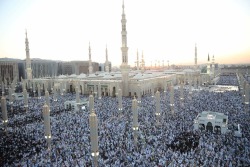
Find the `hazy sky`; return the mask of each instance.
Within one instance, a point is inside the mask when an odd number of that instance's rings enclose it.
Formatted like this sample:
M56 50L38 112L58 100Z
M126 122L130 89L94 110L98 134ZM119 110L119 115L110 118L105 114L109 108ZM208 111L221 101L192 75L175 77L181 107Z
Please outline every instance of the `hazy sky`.
M127 31L129 64L133 66L136 59L136 52L138 48L140 57L143 49L146 65L151 65L151 61L160 60L165 60L165 65L168 59L171 64L194 64L194 49L195 43L197 43L198 53L198 64L206 62L208 53L215 56L216 63L250 63L250 0L125 0L125 10L127 21ZM107 43L108 48L109 60L115 65L121 65L121 26L122 0L0 0L0 57L7 57L25 59L25 29L28 29L28 36L30 44L30 54L31 58L36 58L71 61L72 60L88 60L88 43L91 43L93 61L101 62L105 62L105 48Z

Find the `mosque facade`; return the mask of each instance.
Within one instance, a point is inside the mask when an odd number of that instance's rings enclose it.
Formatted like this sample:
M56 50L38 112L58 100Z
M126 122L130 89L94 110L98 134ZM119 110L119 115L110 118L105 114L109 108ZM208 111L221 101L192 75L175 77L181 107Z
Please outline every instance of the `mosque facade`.
M147 71L145 68L144 56L142 51L142 56L141 67L133 71L128 64L128 55L127 32L126 25L127 21L125 13L125 7L123 2L122 7L122 16L121 23L122 27L121 36L121 60L120 71L116 72L111 71L111 64L108 59L108 50L106 45L106 59L103 65L103 72L99 71L100 67L98 63L92 62L91 51L91 46L89 42L89 61L73 61L67 62L47 60L35 59L30 58L28 37L26 32L25 44L26 50L26 57L25 61L21 60L20 62L23 63L24 69L24 77L21 78L26 78L26 82L35 82L36 89L39 84L41 88L52 90L54 87L62 92L74 92L76 87L80 90L82 94L99 94L105 96L116 96L120 88L123 96L140 96L149 93L153 95L158 90L166 90L169 85L188 81L192 81L193 85L203 82L207 82L208 78L211 73L209 69L207 74L201 74L199 69L197 67L197 48L195 44L195 68L190 71L184 71L180 72L165 70L167 71L161 70ZM137 57L137 66L139 66L139 60ZM12 71L16 73L17 69ZM16 67L12 69L16 69Z

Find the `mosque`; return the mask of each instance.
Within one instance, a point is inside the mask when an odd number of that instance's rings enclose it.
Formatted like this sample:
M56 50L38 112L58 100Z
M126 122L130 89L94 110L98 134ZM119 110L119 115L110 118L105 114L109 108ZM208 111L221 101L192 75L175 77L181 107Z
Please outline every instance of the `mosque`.
M168 70L154 70L149 71L145 69L145 63L142 55L141 67L139 71L139 59L137 55L137 70L132 70L128 63L128 50L127 37L125 7L123 2L122 7L122 17L121 21L122 27L121 35L122 39L121 53L121 60L120 71L116 72L111 72L111 67L108 58L108 51L106 46L106 59L104 66L105 71L98 71L96 63L91 61L91 47L89 43L89 61L84 63L88 67L79 67L78 70L71 71L72 75L55 75L57 70L44 67L51 70L47 72L54 74L54 75L39 77L39 75L33 76L39 71L32 64L29 51L29 43L26 31L25 47L26 46L25 79L21 79L21 80L27 89L33 89L36 93L40 87L43 91L48 90L49 92L56 91L60 92L62 94L65 92L75 92L76 86L81 94L94 94L100 96L116 96L120 88L122 92L122 96L142 96L145 94L153 94L158 90L166 90L171 84L186 83L196 86L211 82L211 78L215 78L214 57L211 64L208 54L207 72L202 74L197 65L197 48L195 44L195 61L194 68L190 69L174 71ZM87 73L82 72L84 68L87 69ZM17 75L9 79L13 81ZM15 69L17 68L15 63ZM64 72L67 69L66 66ZM36 73L32 70L36 70Z

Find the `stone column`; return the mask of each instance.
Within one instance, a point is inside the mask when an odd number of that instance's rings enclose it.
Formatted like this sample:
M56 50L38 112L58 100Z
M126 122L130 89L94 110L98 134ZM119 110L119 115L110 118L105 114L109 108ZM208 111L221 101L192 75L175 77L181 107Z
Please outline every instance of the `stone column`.
M7 112L7 106L6 99L3 95L2 97L1 100L1 105L2 115L3 123L5 131L7 130L8 117Z
M97 88L95 84L94 85L94 97L97 97Z
M45 93L45 97L46 103L49 107L50 105L49 92L46 90Z
M60 82L60 94L63 95L64 91L63 92L64 82Z
M93 161L94 159L93 164L94 164L93 166L97 167L98 163L99 150L98 149L98 122L97 117L94 110L91 110L89 117L90 131L90 136L91 150L91 154L93 157ZM94 97L91 95L90 95L90 96Z
M94 98L92 94L90 95L89 96L89 110L91 113L93 109L94 111Z
M59 100L57 98L57 93L56 86L54 86L53 89L53 100L55 101Z
M44 86L44 91L47 91L48 89L48 85L47 81L45 81Z
M3 81L1 85L2 91L2 96L4 96L5 92L4 83Z
M24 102L24 106L26 110L27 113L28 110L28 96L27 91L25 88L23 91Z
M140 107L141 99L141 87L139 83L137 90L138 104Z
M123 109L122 102L122 91L120 88L118 91L118 109L119 113L121 113Z
M40 85L39 83L37 87L38 91L38 97L40 100L41 96L41 90Z
M36 90L35 87L35 82L33 81L32 85L33 93L33 94L35 98L35 94Z
M166 98L167 86L166 81L164 83L164 89L163 96L165 100Z
M184 100L184 96L183 83L181 83L180 88L180 100L183 101Z
M79 90L78 85L75 89L76 93L76 103L79 104L80 102Z
M50 109L48 108L50 108L46 103L43 107L43 116L44 120L45 134L45 138L47 142L48 149L52 148L51 147L51 134L50 119Z
M245 111L248 112L249 112L249 92L250 94L249 89L249 84L246 84L245 91Z
M157 125L159 125L160 110L160 93L161 92L157 91L155 96L156 100L156 109L155 113L157 121Z
M12 96L13 92L13 89L9 88L9 102L11 106L11 112L13 112L13 94Z
M133 119L133 127L132 127L134 134L134 142L136 148L137 146L137 132L139 127L138 122L138 116L137 103L138 103L136 99L134 98L132 101L132 105Z
M172 85L170 88L170 103L171 113L174 114L174 88Z
M98 87L98 97L100 100L102 96L101 95L101 84L99 82Z

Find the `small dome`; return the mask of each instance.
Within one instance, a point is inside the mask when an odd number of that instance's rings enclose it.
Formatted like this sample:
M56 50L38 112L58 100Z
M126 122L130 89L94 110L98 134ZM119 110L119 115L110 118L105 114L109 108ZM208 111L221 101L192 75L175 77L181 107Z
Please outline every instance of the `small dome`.
M82 73L77 77L79 79L86 78L86 74Z

